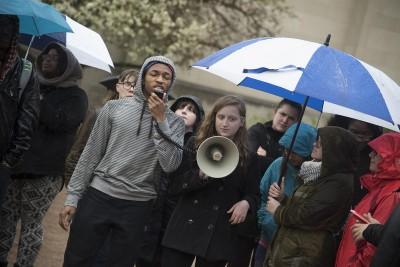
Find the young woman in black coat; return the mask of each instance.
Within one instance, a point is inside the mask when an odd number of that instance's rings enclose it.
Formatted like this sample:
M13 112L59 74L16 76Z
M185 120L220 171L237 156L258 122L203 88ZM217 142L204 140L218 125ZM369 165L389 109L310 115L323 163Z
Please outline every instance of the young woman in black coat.
M196 258L196 267L202 266L213 267L224 266L232 258L237 239L236 229L238 224L243 223L247 218L256 213L258 200L258 174L257 163L254 156L249 153L246 146L247 134L245 123L246 111L244 101L235 96L225 96L218 99L200 127L197 137L189 139L187 147L195 151L203 141L212 136L223 136L232 140L236 145L239 151L239 162L235 170L225 178L217 179L206 176L198 167L195 154L191 152L186 152L181 165L174 175L176 181L170 191L181 192L182 196L169 222L163 241L164 250L162 257L162 267L190 267Z

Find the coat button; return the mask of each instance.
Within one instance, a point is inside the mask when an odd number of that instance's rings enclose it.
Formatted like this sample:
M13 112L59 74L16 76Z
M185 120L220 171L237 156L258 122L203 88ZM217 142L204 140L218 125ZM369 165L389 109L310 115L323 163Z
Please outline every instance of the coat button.
M182 186L182 188L187 188L188 186L188 184L187 183L183 183Z
M213 224L209 224L207 228L209 229L207 230L211 230L215 227L214 226Z
M218 205L214 205L213 208L213 210L218 211L219 210L219 206Z
M194 204L198 204L199 202L197 199L193 201Z
M224 186L219 186L218 189L219 191L223 191L224 190Z
M189 223L187 224L193 224L194 222L194 220L193 219L189 219L187 222Z

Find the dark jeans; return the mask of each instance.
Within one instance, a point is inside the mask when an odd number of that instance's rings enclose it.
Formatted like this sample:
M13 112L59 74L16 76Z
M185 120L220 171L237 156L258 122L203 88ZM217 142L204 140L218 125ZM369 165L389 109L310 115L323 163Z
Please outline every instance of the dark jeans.
M106 266L125 267L132 267L138 255L139 247L142 242L145 224L148 220L149 215L152 207L153 201L131 201L114 198L90 187L80 201L73 221L71 225L70 233L64 257L64 267L88 267L92 266L99 251L107 238L109 246L108 258Z
M206 259L202 258L186 253L173 249L163 247L161 265L163 267L191 267L194 260L196 257L196 262L195 267L223 267L226 265L226 261L207 261Z
M0 207L1 207L5 197L7 193L7 189L9 185L11 180L10 175L10 170L0 164Z

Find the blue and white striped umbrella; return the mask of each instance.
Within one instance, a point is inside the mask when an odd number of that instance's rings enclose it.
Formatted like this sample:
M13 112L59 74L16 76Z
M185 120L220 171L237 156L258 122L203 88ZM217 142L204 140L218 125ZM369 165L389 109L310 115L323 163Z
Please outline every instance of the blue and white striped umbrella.
M381 71L354 57L331 47L303 40L288 38L257 38L235 44L221 50L195 63L192 67L212 73L239 85L263 91L293 100L299 103L303 103L306 96L310 96L309 106L320 111L349 117L364 121L400 132L400 87L391 79Z

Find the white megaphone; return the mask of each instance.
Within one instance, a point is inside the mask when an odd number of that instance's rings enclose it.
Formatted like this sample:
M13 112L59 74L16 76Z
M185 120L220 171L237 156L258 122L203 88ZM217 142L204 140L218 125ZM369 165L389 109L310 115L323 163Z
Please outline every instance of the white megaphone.
M236 146L233 141L228 138L221 136L214 136L207 139L201 143L197 151L196 157L197 163L201 171L208 176L212 178L220 178L225 177L232 173L235 169L239 161L239 152Z

